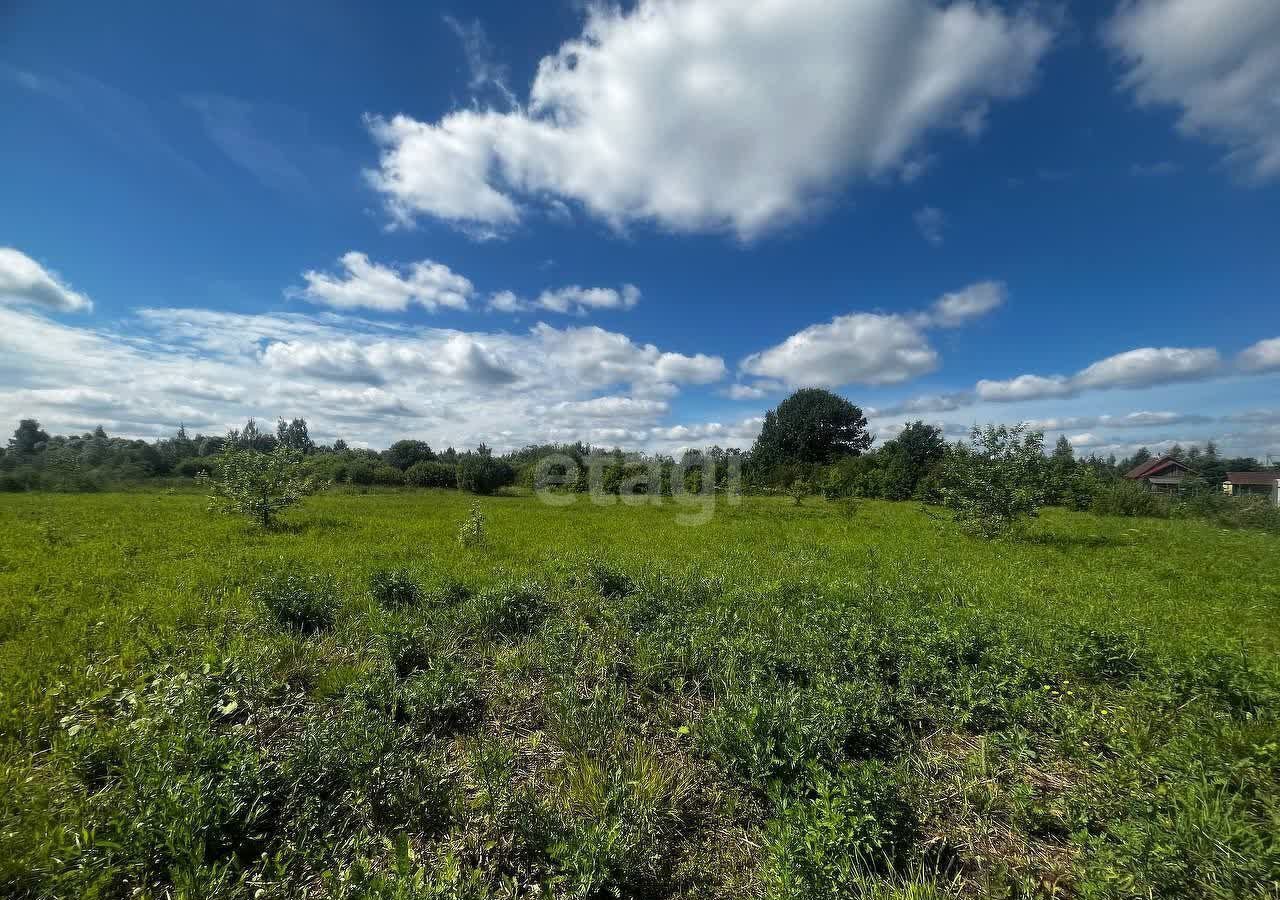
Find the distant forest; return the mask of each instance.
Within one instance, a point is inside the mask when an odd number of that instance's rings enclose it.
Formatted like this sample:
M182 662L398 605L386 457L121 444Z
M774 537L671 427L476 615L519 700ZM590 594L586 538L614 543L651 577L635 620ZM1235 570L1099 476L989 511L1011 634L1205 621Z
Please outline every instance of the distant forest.
M619 492L644 472L661 471L660 490L670 492L669 474L678 467L685 488L699 490L708 476L722 489L732 477L745 489L767 491L802 489L831 496L857 496L888 499L931 499L936 475L949 447L939 428L919 421L908 424L898 435L874 448L860 408L829 392L812 389L799 391L767 414L761 436L750 449L712 447L685 451L680 458L577 443L531 445L498 455L483 445L470 450L434 449L425 441L405 438L382 450L350 448L342 439L326 445L313 442L305 418L280 419L273 432L252 420L224 435L189 434L183 426L171 437L152 441L113 437L102 428L76 435L49 435L35 419L22 419L0 454L0 491L90 491L158 479L191 479L202 472L216 473L219 458L227 449L272 452L283 447L300 455L308 472L324 482L362 486L457 487L488 494L507 485L538 486L539 461L553 454L572 459L579 469L574 487L586 491L587 471L596 471L605 491ZM1072 486L1072 479L1114 480L1153 455L1144 447L1128 458L1077 457L1065 436L1045 455L1046 479L1061 494L1089 489ZM1224 457L1211 441L1204 446L1173 447L1167 452L1189 465L1206 485L1220 484L1228 471L1252 471L1264 468L1255 457Z

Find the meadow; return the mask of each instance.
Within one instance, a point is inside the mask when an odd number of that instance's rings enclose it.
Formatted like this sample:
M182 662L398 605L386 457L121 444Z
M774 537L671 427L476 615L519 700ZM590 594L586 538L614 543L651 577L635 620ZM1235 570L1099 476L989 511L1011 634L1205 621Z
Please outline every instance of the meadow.
M16 897L1023 897L1276 897L1280 883L1280 536L1180 520L1124 519L1047 509L1025 535L989 542L961 533L944 512L912 503L720 498L705 524L681 525L690 510L672 503L547 505L531 495L480 498L485 539L466 547L457 537L473 499L456 491L333 491L311 498L271 531L207 512L205 498L188 490L84 494L11 494L0 499L0 894Z

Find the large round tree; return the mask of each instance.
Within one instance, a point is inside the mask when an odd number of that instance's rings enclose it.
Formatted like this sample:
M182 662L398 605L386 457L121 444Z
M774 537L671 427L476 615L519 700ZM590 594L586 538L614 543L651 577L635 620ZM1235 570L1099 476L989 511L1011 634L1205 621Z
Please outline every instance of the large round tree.
M793 463L826 464L844 456L857 455L870 446L872 439L866 430L867 423L861 409L844 398L824 389L808 388L796 391L775 409L767 412L761 432L752 449L752 463L764 467Z

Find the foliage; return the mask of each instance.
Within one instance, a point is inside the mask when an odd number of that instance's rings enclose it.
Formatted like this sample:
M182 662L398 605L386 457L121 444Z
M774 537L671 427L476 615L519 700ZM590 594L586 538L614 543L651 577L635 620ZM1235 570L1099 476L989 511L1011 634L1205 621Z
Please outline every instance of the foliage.
M369 593L374 602L386 609L410 607L419 605L424 600L424 591L405 568L395 569L378 569L371 574L369 582Z
M487 524L483 510L478 500L473 501L466 517L459 526L457 534L458 543L464 547L471 548L483 546L487 543Z
M1095 513L1106 516L1145 517L1167 517L1170 513L1170 504L1167 497L1153 493L1145 488L1140 482L1117 478L1098 485L1093 492L1090 508Z
M775 409L766 413L762 429L751 450L752 464L760 469L787 463L827 464L844 456L859 454L870 446L872 438L866 431L866 420L861 410L847 400L826 390L813 388L795 391Z
M989 425L984 428L973 427L970 446L959 444L952 448L944 464L942 495L946 504L955 511L955 519L962 527L986 538L996 537L1009 533L1037 515L1044 499L1042 432L1028 431L1024 425L1010 427Z
M284 570L272 574L258 581L252 591L253 598L277 623L303 633L314 633L332 627L341 604L336 583L331 577L294 570Z
M770 896L781 898L823 898L858 895L868 876L900 862L912 841L913 813L889 772L875 760L856 764L843 764L833 772L814 766L806 790L799 796L780 795L775 801L778 816L769 823L765 879Z
M229 514L243 514L264 528L270 527L280 511L296 504L317 490L316 482L303 471L302 453L282 446L265 453L244 449L236 449L230 443L218 459L215 475L200 473L197 480L213 491L209 497L211 510Z
M482 444L475 452L461 455L457 464L457 485L459 489L475 494L486 495L494 494L499 488L515 483L515 470L506 462L494 457L489 449Z
M383 460L389 465L405 472L417 464L431 462L436 460L436 455L425 441L405 439L395 442L381 454Z
M457 486L458 478L456 466L446 463L435 461L422 461L412 464L404 473L404 482L408 485L415 487L430 488L453 488Z

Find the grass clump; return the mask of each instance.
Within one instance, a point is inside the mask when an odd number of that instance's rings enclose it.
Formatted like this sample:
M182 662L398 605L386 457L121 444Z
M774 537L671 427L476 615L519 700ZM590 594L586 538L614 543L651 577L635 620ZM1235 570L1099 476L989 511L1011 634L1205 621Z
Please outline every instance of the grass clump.
M259 580L252 589L252 597L277 624L304 634L311 634L332 628L342 604L336 580L329 575L308 573L298 570L285 570L273 573Z
M378 569L373 572L369 581L369 594L376 604L384 609L398 609L418 606L423 602L425 595L422 589L408 570L401 568L396 569Z

